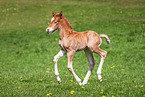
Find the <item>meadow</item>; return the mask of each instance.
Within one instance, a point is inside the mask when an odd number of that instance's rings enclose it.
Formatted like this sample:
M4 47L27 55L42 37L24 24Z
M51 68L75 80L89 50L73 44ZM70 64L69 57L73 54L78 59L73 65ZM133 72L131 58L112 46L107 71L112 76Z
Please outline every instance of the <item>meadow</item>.
M145 25L145 0L73 0L75 1L69 0L0 0L0 96L3 97L72 97L132 97L145 97L145 71ZM54 66L53 59L55 55L59 52L60 48L58 44L59 38L58 31L50 35L47 34L45 30L48 26L51 20L52 16L52 10L56 13L60 12L62 9L63 15L67 18L75 31L86 31L91 30L95 31L100 34L104 34L108 35L111 41L110 47L107 47L106 39L102 38L103 42L100 48L108 52L107 56L102 69L102 73L103 81L100 83L97 76L97 70L100 60L100 56L94 53L94 56L96 64L88 82L86 86L79 86L75 80L72 74L68 71L67 66L67 56L60 58L58 62L58 69L62 82L60 85L57 81L54 72ZM73 60L73 64L74 70L79 77L83 80L88 70L88 64L87 59L83 51L76 52Z

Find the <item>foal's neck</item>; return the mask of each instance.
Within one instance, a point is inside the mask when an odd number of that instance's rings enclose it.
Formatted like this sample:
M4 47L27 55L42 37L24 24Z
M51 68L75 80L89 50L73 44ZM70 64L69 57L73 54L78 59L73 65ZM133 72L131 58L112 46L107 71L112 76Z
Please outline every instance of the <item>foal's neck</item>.
M65 37L70 36L68 35L74 31L71 26L68 20L64 17L63 16L61 23L60 28L59 26L59 31L60 39L63 39Z

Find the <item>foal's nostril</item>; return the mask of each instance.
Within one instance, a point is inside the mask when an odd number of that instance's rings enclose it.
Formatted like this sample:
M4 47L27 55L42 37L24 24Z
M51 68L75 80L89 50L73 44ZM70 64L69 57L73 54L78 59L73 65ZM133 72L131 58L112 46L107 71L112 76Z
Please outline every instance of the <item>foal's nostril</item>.
M49 29L47 27L46 31L49 35Z

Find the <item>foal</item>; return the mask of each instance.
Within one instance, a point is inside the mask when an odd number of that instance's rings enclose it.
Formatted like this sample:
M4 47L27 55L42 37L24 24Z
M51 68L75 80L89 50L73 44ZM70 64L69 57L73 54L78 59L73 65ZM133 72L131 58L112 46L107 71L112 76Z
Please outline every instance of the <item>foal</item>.
M55 75L57 79L58 82L61 83L61 79L60 79L58 71L57 64L58 59L66 54L67 54L68 58L68 66L67 66L69 71L73 74L76 80L79 84L79 85L83 85L87 84L89 77L90 76L95 64L95 63L92 52L93 53L94 52L100 55L101 56L101 60L97 71L98 78L100 81L101 83L102 79L101 75L101 71L103 64L103 63L106 57L107 53L106 51L100 49L99 46L101 45L102 41L100 37L105 37L109 46L110 42L110 41L107 35L103 34L99 34L93 31L77 32L73 30L70 24L66 18L62 15L62 10L60 13L54 14L54 12L52 12L53 17L50 24L46 30L47 33L50 34L58 29L60 37L59 44L61 48L60 52L55 56L53 60L55 65ZM73 69L72 64L73 57L75 52L80 50L84 50L85 53L87 57L89 64L89 69L87 73L83 82L81 84L81 79L77 76Z

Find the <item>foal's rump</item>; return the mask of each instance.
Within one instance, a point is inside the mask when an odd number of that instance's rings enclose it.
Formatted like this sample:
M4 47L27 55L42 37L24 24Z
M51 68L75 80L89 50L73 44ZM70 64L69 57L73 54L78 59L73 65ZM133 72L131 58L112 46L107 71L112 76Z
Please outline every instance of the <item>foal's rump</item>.
M101 37L105 37L107 42L108 46L110 45L110 40L108 36L104 34L99 34L94 31L86 31L87 35L86 38L87 36L87 45L92 51L97 48L99 48L100 44L101 46L102 41Z

